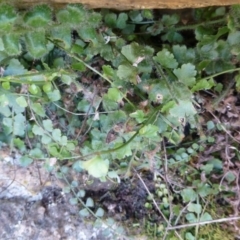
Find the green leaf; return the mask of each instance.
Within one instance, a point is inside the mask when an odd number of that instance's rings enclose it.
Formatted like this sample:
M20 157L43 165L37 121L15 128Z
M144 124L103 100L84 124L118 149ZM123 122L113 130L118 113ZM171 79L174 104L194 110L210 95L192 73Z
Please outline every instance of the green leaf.
M113 159L125 159L123 158L128 157L132 155L132 152L130 144L125 145L124 147L122 147L111 153ZM114 148L117 148L123 145L125 143L121 142L118 142L114 144Z
M105 94L103 97L103 108L107 111L115 110L119 108L119 104L116 102L111 101Z
M4 130L4 131L7 135L13 132L13 120L12 118L8 118L4 117L2 121L3 126Z
M44 134L42 134L41 142L44 144L48 144L52 142L52 140L48 135Z
M68 75L65 75L65 74L61 76L61 78L62 82L68 85L70 85L73 81L72 77Z
M154 18L153 15L153 11L148 9L144 9L143 11L142 9L142 16L147 19L153 19Z
M213 17L224 16L226 13L226 8L224 7L218 7L215 11L213 15Z
M179 81L190 87L191 87L195 84L196 80L195 75L196 77L197 72L194 65L190 63L189 63L181 65L181 68L175 69L173 71L176 76L177 76Z
M103 209L100 207L99 207L96 212L95 215L96 217L100 217L100 218L104 216L104 209Z
M120 65L118 68L117 72L117 76L121 79L132 83L135 84L137 84L137 71L136 67L134 67L130 65Z
M3 82L2 85L3 89L8 90L10 90L11 87L10 82Z
M19 34L11 33L7 34L6 33L3 37L2 35L2 41L4 45L4 49L6 53L10 56L15 55L19 55L21 52L21 46L19 42L20 37Z
M189 223L193 223L197 222L197 219L194 213L187 213L185 217Z
M61 130L59 129L54 129L52 132L52 136L55 141L60 142L61 142Z
M195 84L191 90L193 92L195 92L201 90L207 90L212 88L215 84L213 81L207 81L206 79L202 79L200 80Z
M31 149L29 153L29 156L35 158L43 158L44 156L44 155L41 149L37 148L33 148L35 149Z
M51 102L57 101L61 99L61 95L59 90L55 89L54 91L50 92L48 92L46 93Z
M5 33L11 30L12 28L12 26L17 17L17 14L13 6L11 5L5 4L1 4L0 7L0 31L4 31Z
M196 58L196 54L195 49L189 48L188 48L184 45L173 45L172 49L173 53L174 56L178 63L182 64L188 62L195 62Z
M149 100L156 103L164 103L170 100L171 96L171 94L167 85L164 81L160 81L157 83L151 84L149 88L150 90L148 94L149 94Z
M138 123L142 123L143 122L147 119L143 111L141 110L137 110L137 111L130 114L130 117L134 118Z
M44 5L39 5L35 6L32 10L26 13L23 19L24 19L25 24L33 28L43 28L49 24L50 25L52 21L52 13L50 7L46 4L42 4Z
M0 106L4 107L8 105L9 105L9 101L6 95L5 94L1 94L0 97Z
M62 156L59 152L57 145L54 143L49 144L47 146L48 150L51 155L51 156L61 159Z
M111 66L107 65L103 65L102 67L104 75L108 77L109 78L114 78L116 76L116 72Z
M181 34L173 29L170 30L165 34L161 37L162 41L167 41L171 43L182 43L184 39L183 38Z
M17 98L16 97L16 101L18 105L24 108L28 106L26 99L22 96L21 96Z
M28 52L33 58L38 59L42 57L48 53L49 51L46 45L46 41L45 30L40 30L42 31L38 31L30 32L26 33L25 38L26 47Z
M140 135L148 138L156 138L154 137L158 136L158 132L159 128L157 126L150 124L149 124L145 126L140 129L139 132Z
M43 122L42 122L45 129L46 130L50 132L54 131L53 130L53 126L52 121L48 119L49 120L43 120Z
M99 43L97 41L98 37L96 29L91 27L80 27L82 28L78 29L78 33L83 40L86 41L91 41L97 43L95 44Z
M67 139L67 137L66 136L62 136L61 138L61 142L59 143L63 146L66 146L68 142Z
M28 157L29 156L22 156L19 161L20 161L20 165L23 167L26 167L30 165L33 161L33 159Z
M83 165L84 169L88 171L88 173L94 177L98 178L105 177L107 174L109 166L109 161L107 160L103 160L100 156L96 156L91 159L87 161L83 162Z
M126 26L126 22L128 19L128 15L125 13L120 13L118 16L117 22L116 23L116 27L120 29L124 29Z
M40 89L37 85L33 84L31 84L28 89L28 90L31 94L36 95L40 93Z
M132 45L127 45L122 48L121 53L132 63L134 63L136 59L140 56L141 56L140 53L140 48L141 48L138 43L134 42L132 43L130 44Z
M235 44L239 44L240 35L240 31L236 31L234 32L230 32L228 35L227 42L232 46L237 45Z
M163 105L163 108L162 106L161 111L162 113L167 112L172 108L176 106L176 102L172 100L173 101L170 101Z
M162 19L162 23L166 26L169 26L174 25L178 23L180 19L180 16L177 14L173 14L171 15L163 15Z
M123 96L122 92L120 91L118 90L120 89L114 88L109 88L108 91L107 95L108 99L109 99L116 102L120 102L122 100Z
M229 184L233 182L236 178L236 177L233 172L230 171L228 172L227 173L225 176L226 181L227 180Z
M177 104L169 110L169 113L178 120L181 118L187 118L190 123L194 123L194 121L193 119L196 113L197 113L196 110L193 105L191 101L183 100L179 100Z
M128 35L127 40L128 40L130 41L135 39L135 37L134 33L135 27L137 25L133 24L127 24L126 26L122 31L123 34Z
M8 66L5 70L4 74L5 76L12 75L18 75L26 73L27 71L24 67L19 61L20 60L15 59L11 59L9 62Z
M147 30L151 35L156 36L160 34L164 29L164 27L162 23L161 22L157 22L155 23L151 26L147 28Z
M67 27L63 25L69 25L72 27L78 27L80 23L81 23L85 22L86 18L86 15L87 11L80 5L73 4L71 5L66 5L68 6L64 9L61 9L56 15L57 21L61 23L65 28Z
M66 146L67 150L71 151L75 150L77 144L76 143L72 141L73 142L69 141L68 141Z
M135 42L133 42L129 45L125 45L127 46L122 47L121 53L132 63L136 63L136 62L139 58L140 57L144 57L144 58L153 56L152 55L154 50L152 48L148 47L144 47Z
M120 177L119 176L116 171L109 171L108 173L108 177L112 179L116 179L119 184L121 181Z
M72 69L77 70L81 72L85 71L86 70L86 66L81 62L76 62L78 63L73 63L72 65Z
M31 105L33 111L38 115L42 117L45 117L45 111L41 104L39 103L33 103L32 106Z
M79 111L87 113L88 111L88 113L92 113L93 111L93 109L89 103L86 99L84 99L80 101L77 106L77 110L79 110Z
M181 195L182 197L184 202L192 202L196 200L197 196L196 192L191 188L186 188L181 191Z
M25 118L22 113L20 113L14 116L13 125L13 133L14 135L23 136L25 132L25 127L24 129L26 119Z
M92 198L88 197L86 201L86 205L85 203L86 207L94 207L94 202Z
M51 37L57 41L58 41L58 44L63 47L70 50L72 42L71 33L71 29L63 26L57 26L53 28L51 28Z
M132 10L134 11L130 11L129 14L130 19L134 22L141 22L143 19L141 12L138 10Z
M84 47L83 41L82 43L76 44L76 43L72 45L71 52L71 53L75 53L81 55L83 53L84 49L83 47ZM79 45L80 44L82 45Z
M37 125L35 124L34 123L32 130L32 132L36 135L40 135L41 137L44 133L43 129Z
M71 191L71 187L69 186L67 186L63 188L63 192L66 193L70 193ZM59 178L63 178L62 175L63 174L59 174L58 176Z
M104 18L104 20L107 26L112 27L110 28L115 28L117 23L117 15L114 13L107 13Z
M191 232L186 232L185 237L186 240L196 240L196 239L192 234Z
M156 57L152 58L156 61L161 64L162 67L170 68L171 69L175 69L178 65L177 61L175 60L174 55L167 50L168 49L163 49L162 51L158 52Z
M3 116L8 117L11 115L12 111L9 110L11 109L7 106L3 106L5 107L0 106L0 111Z
M49 82L45 84L44 83L43 87L42 87L44 92L47 93L52 91L52 86L51 82Z
M86 191L84 190L79 190L77 193L77 197L81 198L85 197L86 193Z
M74 188L78 187L79 185L78 181L74 180L71 182L71 186Z
M192 95L193 95L190 89L186 85L179 81L176 81L171 83L175 98L176 99L184 101L189 101L189 99L192 99Z
M82 217L88 217L90 214L88 210L88 209L85 208L79 211L79 215Z
M210 174L213 169L213 165L208 163L205 165L203 165L199 168L203 171L204 171L205 174Z
M201 25L197 27L196 27L195 31L195 35L196 39L200 42L200 41L204 40L204 37L206 40L206 36L212 35L213 36L209 39L208 43L213 42L216 40L215 37L214 35L213 37L214 32L214 28L210 28L206 26ZM207 42L204 43L207 44Z
M214 129L215 127L215 125L213 121L208 121L207 124L207 129L210 130Z
M22 152L24 152L26 149L25 142L23 141L19 138L15 138L13 139L14 145L14 146L20 150Z
M188 211L193 212L197 213L195 214L200 214L202 210L202 206L200 204L190 203L188 206Z
M209 213L205 212L200 218L200 222L209 221L213 220L211 215Z
M75 205L78 204L78 198L70 198L69 201L71 205Z
M89 12L91 13L87 14L87 23L91 26L97 28L99 27L100 23L102 23L102 15L100 13L96 12ZM84 9L84 10L86 14L86 9Z

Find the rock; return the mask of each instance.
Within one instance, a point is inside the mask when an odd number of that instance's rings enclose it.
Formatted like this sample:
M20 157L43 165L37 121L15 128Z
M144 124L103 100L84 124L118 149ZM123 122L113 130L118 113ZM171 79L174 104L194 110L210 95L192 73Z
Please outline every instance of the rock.
M99 221L94 218L85 219L78 214L82 207L79 204L71 205L68 200L73 197L71 193L65 195L62 190L66 185L52 174L48 173L44 168L42 163L37 161L25 168L19 166L19 161L9 154L6 149L0 149L0 155L2 158L0 162L0 230L0 240L27 240L31 239L42 240L86 240L129 239L123 235L115 235L120 224L108 223L108 219ZM101 185L97 180L89 189L98 189L112 187L107 183ZM82 181L81 186L86 184Z

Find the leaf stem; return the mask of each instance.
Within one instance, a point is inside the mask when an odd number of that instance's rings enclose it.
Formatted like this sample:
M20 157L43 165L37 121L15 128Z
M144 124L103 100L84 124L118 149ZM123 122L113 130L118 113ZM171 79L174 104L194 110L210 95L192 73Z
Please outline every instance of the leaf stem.
M171 85L171 83L170 85L166 77L165 76L165 75L161 66L158 64L152 59L152 61L156 68L158 72L166 84L169 91L173 99L179 104L179 102L177 98L173 95L174 91Z
M7 82L23 84L44 84L50 81L52 81L61 74L65 72L63 69L59 69L61 70L56 70L48 71L50 70L40 72L36 72L32 73L30 72L25 74L17 75L11 75L0 78L0 82ZM24 78L34 77L35 76L42 76L42 78L38 78L41 80L36 79L30 80L24 80ZM42 80L43 79L45 80Z
M201 80L207 80L207 79L216 77L226 73L231 73L236 71L240 71L240 68L236 68L234 69L230 69L223 71L219 73L214 74L200 79Z

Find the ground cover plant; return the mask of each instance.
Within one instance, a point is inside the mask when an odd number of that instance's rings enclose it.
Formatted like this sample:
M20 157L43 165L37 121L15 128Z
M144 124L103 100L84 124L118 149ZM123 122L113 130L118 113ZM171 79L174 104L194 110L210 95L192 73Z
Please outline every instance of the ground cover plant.
M97 179L103 182L112 181L118 188L88 192L80 188L78 181L69 182L69 190L75 193L72 204L82 203L80 214L87 217L91 212L97 219L107 214L117 215L120 211L125 219L137 218L131 228L144 224L146 233L152 238L175 239L205 239L234 238L238 231L238 222L234 221L229 229L230 219L238 216L240 199L239 192L239 136L240 77L239 73L240 47L240 6L198 9L171 13L147 10L123 12L116 12L108 10L90 11L79 5L68 5L58 11L45 4L36 6L26 11L17 10L13 5L2 3L0 7L0 113L1 123L0 142L22 153L21 166L27 166L37 159L43 161L47 170L65 179L65 175L72 170L82 175L87 173L90 180ZM104 196L96 208L94 202L101 192ZM105 194L112 190L114 197ZM221 229L228 228L229 232Z

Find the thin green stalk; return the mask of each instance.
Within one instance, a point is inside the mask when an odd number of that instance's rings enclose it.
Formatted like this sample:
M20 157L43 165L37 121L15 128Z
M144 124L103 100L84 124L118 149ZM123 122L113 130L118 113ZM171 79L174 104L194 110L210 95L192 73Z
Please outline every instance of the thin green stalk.
M105 76L95 69L88 64L80 58L74 54L73 54L64 48L62 47L51 39L49 37L48 40L55 44L58 47L65 51L68 55L69 56L80 62L86 66L87 68L91 70L98 75L108 82L112 85L113 85L113 83L109 78ZM135 106L128 98L124 96L123 98L134 108L135 108Z
M219 76L226 73L231 73L236 71L240 71L240 68L236 68L234 69L230 69L223 71L219 73L214 74L200 79L200 80L204 80L207 79L205 80Z
M166 78L164 73L163 70L159 64L157 64L153 59L152 61L158 72L162 78L164 82L165 82L168 89L172 97L172 99L173 99L178 103L179 103L178 100L174 95L174 90L171 85L168 81L167 78Z
M7 76L0 78L0 82L7 82L23 84L37 84L35 85L41 84L39 85L55 80L55 78L61 76L62 73L66 74L66 71L62 69L58 70L51 70L53 71L48 70L40 72L33 72L35 73L29 72L25 74L11 76ZM26 78L35 77L33 76L37 76L40 78L36 78L32 80L26 80Z
M204 25L212 25L217 24L224 23L226 22L226 18L222 18L222 19L213 20L209 21L205 21L197 24L195 24L184 26L180 26L173 28L177 31L188 30L192 30L190 29L194 30L196 27ZM153 21L155 20L151 21L135 22L130 22L130 23L138 25L153 24L157 23L158 22L160 23L161 21ZM165 28L164 31L168 31L169 29L170 28Z
M224 23L226 22L226 19L224 18L215 20L209 21L207 21L196 24L183 26L175 27L174 29L177 31L191 30L195 30L197 27L207 25L207 26L212 25ZM164 32L169 31L169 29L164 29Z

